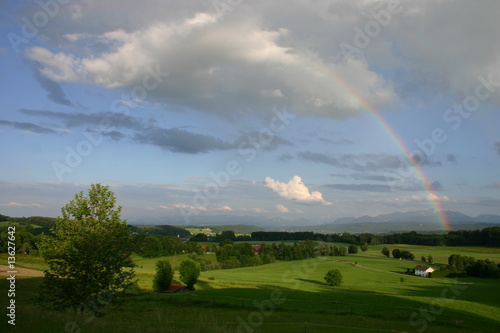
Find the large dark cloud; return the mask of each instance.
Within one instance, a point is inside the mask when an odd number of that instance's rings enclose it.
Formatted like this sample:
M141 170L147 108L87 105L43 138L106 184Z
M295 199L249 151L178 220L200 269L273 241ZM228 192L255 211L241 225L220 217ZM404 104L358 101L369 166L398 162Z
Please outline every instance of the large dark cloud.
M47 134L56 134L57 132L49 128L40 126L32 123L25 122L21 122L4 120L0 120L0 125L7 126L9 126L17 129L29 131L34 133Z
M495 149L498 155L500 155L500 142L496 142L495 145Z
M45 110L21 109L21 113L32 116L48 118L61 121L66 128L86 127L85 131L100 134L116 141L127 139L133 142L141 144L148 144L156 146L168 151L191 154L203 153L211 151L229 150L237 148L239 142L249 141L249 137L258 138L260 133L256 132L242 132L236 140L229 142L212 135L191 132L186 130L181 127L167 128L158 127L154 120L149 121L123 114L110 112L88 113L83 113L79 112L69 113ZM277 136L265 139L259 148L265 150L275 150L278 146L287 145L292 145L289 141Z

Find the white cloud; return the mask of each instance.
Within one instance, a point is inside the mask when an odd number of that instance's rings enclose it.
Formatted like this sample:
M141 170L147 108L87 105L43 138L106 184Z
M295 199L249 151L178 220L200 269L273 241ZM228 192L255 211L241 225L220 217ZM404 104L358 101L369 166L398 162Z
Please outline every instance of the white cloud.
M290 210L285 206L281 204L278 204L274 206L278 212L283 213L290 213Z
M448 202L453 201L447 196L439 196L433 193L429 193L427 196L427 199L430 200L435 201Z
M230 207L226 205L218 208L216 208L213 210L220 211L225 211L229 212L234 210Z
M444 1L424 0L418 1L398 0L398 12L391 15L390 22L380 27L380 33L370 37L366 46L361 48L363 60L346 61L340 47L341 43L355 44L356 29L365 30L368 22L376 22L372 12L387 9L395 1L305 0L274 1L256 0L250 3L244 2L235 9L222 15L217 13L211 1L194 0L166 3L160 0L129 1L117 0L82 0L76 5L62 6L59 14L51 19L50 27L39 32L43 40L63 51L43 54L30 48L27 56L42 63L44 74L54 79L70 81L87 81L107 87L136 86L147 72L146 67L158 65L173 75L154 92L155 99L176 103L185 108L192 107L219 115L228 109L243 111L242 104L255 111L270 102L291 102L295 111L339 118L359 115L363 110L360 98L378 108L390 106L408 95L419 96L423 89L435 96L451 92L468 95L474 92L478 76L492 74L497 81L500 76L500 45L494 32L500 30L500 22L497 18L500 2L487 0L477 3L466 0ZM120 20L111 20L104 13L113 11L120 7ZM500 103L498 89L488 102ZM64 50L65 42L71 42L71 46ZM398 72L396 81L390 74ZM379 74L372 68L380 68Z
M39 204L34 203L30 204L15 202L7 202L9 203L0 204L0 206L5 207L31 207L42 208L43 206Z
M268 177L265 178L265 185L276 193L283 198L305 204L312 204L331 205L331 203L324 200L321 193L318 191L314 191L310 192L306 185L302 181L301 177L296 175L287 183L280 182Z
M359 115L365 112L360 100L347 86L355 87L356 94L377 107L394 105L398 98L389 81L369 68L369 64L363 60L353 60L349 62L335 62L297 45L289 29L281 27L271 29L254 13L249 16L241 17L236 13L228 18L209 13L199 12L183 18L158 20L134 29L116 28L90 37L86 32L60 35L63 40L77 41L84 38L86 42L103 45L87 57L85 53L53 52L41 47L28 48L27 57L39 63L43 74L53 80L72 82L87 82L109 88L141 86L153 67L170 74L155 89L148 92L148 97L163 102L174 102L185 108L193 108L221 116L228 116L227 109L237 112L270 112L269 106L278 103L289 103L296 112L338 118L345 118Z

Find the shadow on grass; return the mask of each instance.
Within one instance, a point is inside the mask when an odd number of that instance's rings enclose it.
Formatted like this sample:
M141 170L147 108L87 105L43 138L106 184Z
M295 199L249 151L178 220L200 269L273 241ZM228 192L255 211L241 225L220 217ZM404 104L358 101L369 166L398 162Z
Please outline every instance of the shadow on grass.
M326 289L328 289L328 285L324 282L319 281L315 280L307 279L295 278L295 280L312 284L318 285L325 288Z
M17 331L57 332L63 332L66 324L73 322L88 329L95 327L95 332L103 332L110 328L110 332L116 332L127 323L138 329L143 325L158 326L159 332L168 328L166 313L170 321L193 321L190 317L199 316L200 320L205 320L205 316L215 315L209 319L215 321L234 316L242 316L246 319L250 314L258 312L262 304L273 304L273 313L269 320L278 320L294 322L303 317L314 317L319 322L330 323L347 319L356 321L362 318L377 318L378 325L395 322L408 331L415 331L428 325L427 333L444 331L451 332L471 332L481 328L481 332L498 332L500 320L492 320L491 315L474 313L468 309L461 310L445 308L442 312L430 299L439 299L447 283L437 286L424 286L405 289L403 295L383 294L371 291L359 291L340 288L331 288L318 281L297 278L297 282L309 283L325 287L320 293L273 286L260 286L256 289L248 288L207 289L178 294L164 295L145 294L125 297L120 304L106 309L106 316L94 319L91 323L86 323L73 312L56 312L40 308L34 305L31 299L36 293L42 278L19 278L16 282L16 301L18 321ZM493 286L496 281L486 281L477 289L478 284L468 286L457 299L480 302L481 298L477 293L491 295L488 302L494 302L498 289ZM0 289L2 293L8 289L8 282L3 278L0 282ZM429 302L405 297L406 296L429 297ZM7 306L8 301L3 296L0 306ZM6 321L1 321L0 330L6 325ZM492 305L498 307L498 301ZM127 329L122 332L133 332ZM206 332L218 331L214 329ZM324 317L315 317L320 314ZM381 328L385 326L375 326Z

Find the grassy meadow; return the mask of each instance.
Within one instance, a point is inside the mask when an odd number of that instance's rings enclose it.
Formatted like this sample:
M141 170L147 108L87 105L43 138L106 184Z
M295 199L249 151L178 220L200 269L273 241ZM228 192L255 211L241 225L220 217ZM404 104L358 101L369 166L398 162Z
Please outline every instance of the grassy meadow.
M175 269L187 255L181 255L150 259L133 256L138 285L121 299L120 303L106 307L104 317L79 316L71 312L56 312L39 308L31 301L42 278L17 277L16 284L16 327L7 327L8 331L27 332L262 332L492 332L500 332L500 280L469 278L423 278L402 274L408 268L412 268L419 263L385 258L380 253L383 245L370 247L366 252L344 257L322 257L298 261L278 262L261 266L203 272L194 292L174 294L156 294L151 291L156 260L168 259ZM446 263L448 256L454 253L500 261L500 249L473 247L464 248L387 245L389 249L397 248L410 250L417 257L432 255L436 263ZM42 270L46 267L39 257L17 255L18 266ZM338 287L326 286L323 277L332 267L342 271L344 283ZM0 279L0 290L3 295L8 288L6 279ZM205 259L215 261L215 254L205 254ZM4 318L0 325L2 332L7 323ZM179 281L177 271L173 282ZM0 260L6 262L6 256L2 255ZM5 309L4 297L0 306Z

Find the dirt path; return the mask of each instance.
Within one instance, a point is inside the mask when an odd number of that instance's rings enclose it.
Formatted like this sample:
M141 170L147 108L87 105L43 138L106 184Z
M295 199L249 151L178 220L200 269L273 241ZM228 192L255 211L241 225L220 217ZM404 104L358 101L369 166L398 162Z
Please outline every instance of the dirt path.
M13 271L17 271L16 276L35 277L43 277L44 273L41 271L18 267ZM4 265L0 265L0 276L4 276L8 277L13 274L11 273L7 273L7 271L11 271L8 266Z

